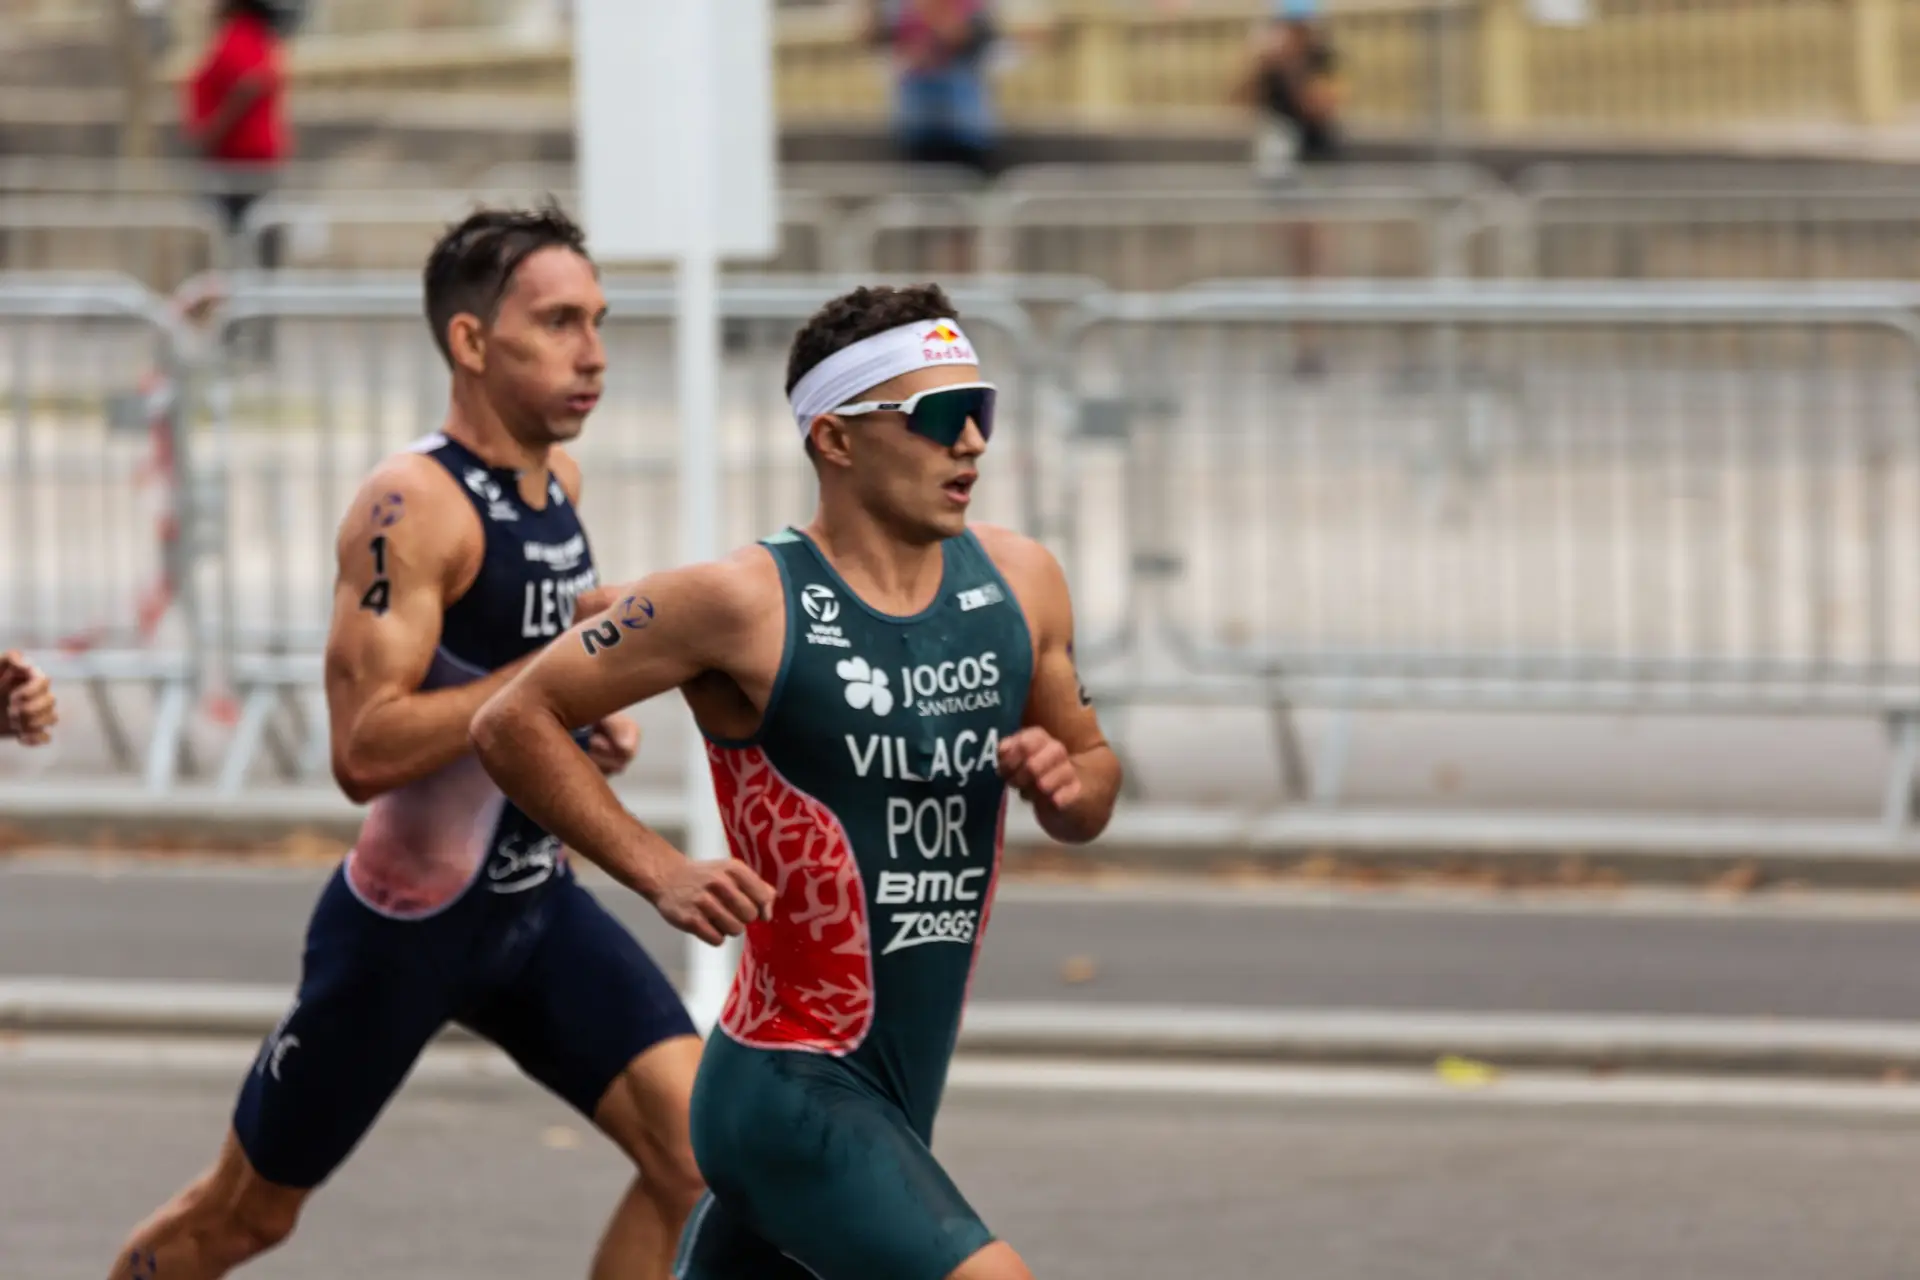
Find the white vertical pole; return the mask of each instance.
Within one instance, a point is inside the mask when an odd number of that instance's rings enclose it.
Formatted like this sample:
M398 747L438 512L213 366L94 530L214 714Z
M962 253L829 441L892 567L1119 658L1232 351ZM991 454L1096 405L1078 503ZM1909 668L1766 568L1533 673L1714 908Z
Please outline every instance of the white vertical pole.
M677 5L680 21L690 24L686 44L690 82L681 112L683 205L682 252L678 265L677 376L681 459L679 481L683 564L711 560L719 556L718 401L720 354L717 247L714 229L718 169L715 148L718 95L713 5L702 1ZM685 781L686 855L697 860L718 860L727 856L703 739L690 725ZM717 949L689 936L688 1008L703 1035L717 1023L738 958L737 943Z

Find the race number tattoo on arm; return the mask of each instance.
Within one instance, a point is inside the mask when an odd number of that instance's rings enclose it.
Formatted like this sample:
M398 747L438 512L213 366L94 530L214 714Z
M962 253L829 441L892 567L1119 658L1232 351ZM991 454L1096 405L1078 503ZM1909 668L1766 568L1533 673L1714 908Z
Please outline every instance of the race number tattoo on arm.
M627 631L644 630L653 620L657 611L651 598L631 594L618 607L615 617L609 618L594 627L583 629L580 639L588 656L595 656L618 645Z
M371 539L370 547L375 565L375 578L360 600L360 608L372 612L377 616L383 616L389 611L391 600L391 584L387 573L386 558L387 538L383 535Z
M1066 651L1069 661L1073 666L1079 703L1083 707L1090 707L1093 701L1078 670L1074 642L1070 640L1067 644Z
M377 534L370 540L369 549L374 560L375 578L360 600L360 608L383 617L390 610L392 589L387 564L388 539L384 534ZM395 491L374 504L371 515L374 527L382 529L390 528L404 516L404 498Z

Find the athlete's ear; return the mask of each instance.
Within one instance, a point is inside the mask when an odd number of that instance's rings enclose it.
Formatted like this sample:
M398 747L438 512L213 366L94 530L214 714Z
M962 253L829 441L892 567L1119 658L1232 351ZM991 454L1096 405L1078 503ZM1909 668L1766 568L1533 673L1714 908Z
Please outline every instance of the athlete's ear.
M845 420L833 414L822 414L814 419L810 429L810 439L814 447L814 455L817 462L828 462L838 466L851 466L851 432Z
M449 347L452 358L457 367L477 376L484 373L486 358L486 345L485 326L478 316L463 312L456 315L449 321L448 329Z

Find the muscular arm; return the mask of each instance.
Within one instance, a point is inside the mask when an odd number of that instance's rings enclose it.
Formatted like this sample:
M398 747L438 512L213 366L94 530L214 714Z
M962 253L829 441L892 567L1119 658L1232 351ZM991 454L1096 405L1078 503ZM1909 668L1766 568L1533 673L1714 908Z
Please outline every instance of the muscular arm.
M471 725L471 745L501 790L537 823L656 906L668 878L686 861L683 854L633 817L568 735L573 729L682 686L710 671L725 670L755 617L752 591L740 561L722 561L655 573L624 589L610 605L586 618L544 650L484 705Z
M408 455L388 461L363 484L338 531L335 602L326 656L326 686L332 735L334 776L347 796L359 804L438 771L467 752L469 722L482 703L508 680L518 663L465 686L419 692L439 643L442 612L477 570L484 534L466 501L430 460Z
M1098 837L1110 821L1121 783L1122 770L1118 757L1107 742L1079 677L1073 652L1074 620L1069 586L1056 559L1043 546L1017 533L989 528L980 530L983 542L1010 583L1026 613L1035 644L1035 667L1022 725L1040 730L1063 746L1078 780L1077 793L1065 804L1056 804L1043 793L1032 797L1037 820L1048 835L1061 843L1086 843Z

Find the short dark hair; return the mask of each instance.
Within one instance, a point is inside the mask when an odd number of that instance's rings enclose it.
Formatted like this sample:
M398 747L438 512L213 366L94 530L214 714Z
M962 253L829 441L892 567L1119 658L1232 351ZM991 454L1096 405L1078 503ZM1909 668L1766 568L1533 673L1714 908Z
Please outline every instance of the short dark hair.
M444 232L428 256L423 275L426 315L436 345L451 367L448 325L457 314L472 314L491 324L519 266L535 253L548 248L566 248L590 262L584 230L551 201L535 209L480 209Z
M906 324L924 320L961 318L944 292L936 283L896 288L891 286L861 287L827 303L805 322L793 341L790 351L785 389L788 394L815 367L839 351L866 338Z

